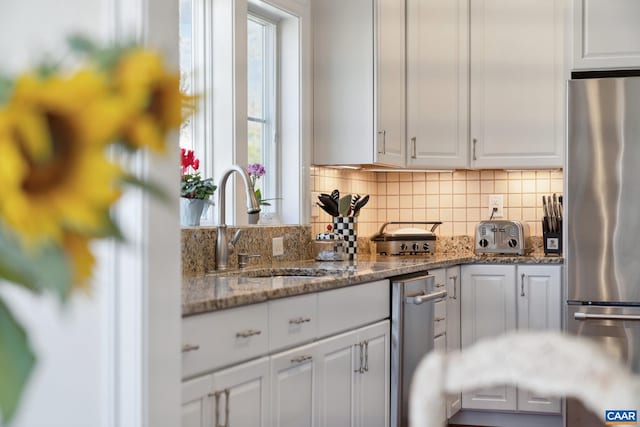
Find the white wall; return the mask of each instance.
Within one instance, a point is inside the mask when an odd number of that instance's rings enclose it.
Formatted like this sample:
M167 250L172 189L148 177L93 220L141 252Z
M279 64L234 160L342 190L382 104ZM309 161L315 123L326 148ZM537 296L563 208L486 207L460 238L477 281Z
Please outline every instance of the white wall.
M117 246L109 241L96 244L99 265L90 295L75 295L67 306L62 307L51 297L37 297L4 283L0 283L0 293L19 320L26 326L38 360L12 427L136 427L140 426L179 427L180 379L180 255L178 213L178 150L172 150L168 158L140 157L131 166L143 176L151 176L169 192L175 202L168 205L149 200L140 192L130 192L121 202L117 211L129 240L129 244ZM132 33L152 45L161 47L171 62L177 67L177 0L23 0L0 2L0 49L3 69L15 72L24 69L48 52L54 55L64 55L64 38L73 31L104 39L121 37Z

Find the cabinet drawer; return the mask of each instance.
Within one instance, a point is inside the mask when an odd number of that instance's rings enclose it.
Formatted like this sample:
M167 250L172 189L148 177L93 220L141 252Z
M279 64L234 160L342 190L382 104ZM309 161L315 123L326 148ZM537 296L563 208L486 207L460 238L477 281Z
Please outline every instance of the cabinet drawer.
M316 336L318 319L317 318L317 294L310 294L301 296L286 298L269 302L269 310L270 342L269 347L271 351L280 349L312 340Z
M446 300L439 300L434 305L434 336L443 335L446 331Z
M365 284L352 286L340 289L318 293L318 336L322 337L388 318L390 307L390 288L388 279Z
M267 303L259 304L184 318L182 322L182 372L183 378L189 377L258 356L268 352L268 308ZM192 346L190 352L186 346Z

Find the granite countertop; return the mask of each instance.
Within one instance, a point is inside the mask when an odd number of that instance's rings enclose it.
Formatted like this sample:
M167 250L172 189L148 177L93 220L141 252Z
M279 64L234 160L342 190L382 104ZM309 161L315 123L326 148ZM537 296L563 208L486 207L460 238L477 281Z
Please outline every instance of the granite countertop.
M488 256L435 254L430 256L409 256L397 257L375 256L360 256L356 262L331 262L299 261L276 264L272 266L183 277L182 286L182 316L187 316L261 302L273 299L326 290L433 269L463 264L563 264L563 257L546 257L542 254L527 256Z

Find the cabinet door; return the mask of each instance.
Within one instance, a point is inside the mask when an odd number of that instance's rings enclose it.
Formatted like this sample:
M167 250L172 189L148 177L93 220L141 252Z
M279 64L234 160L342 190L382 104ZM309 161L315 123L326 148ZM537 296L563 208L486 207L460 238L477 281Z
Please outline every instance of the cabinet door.
M359 366L360 347L358 345L358 331L353 331L323 340L318 342L318 360L317 364L318 380L317 384L318 410L315 425L319 427L350 427L354 425L356 416L355 409L355 376Z
M520 265L518 269L518 285L517 289L518 297L518 330L553 330L558 331L562 330L561 319L561 309L562 295L561 278L562 266L524 266ZM551 413L560 413L561 405L561 399L552 399L518 388L518 410Z
M271 396L270 409L271 427L310 427L315 426L314 420L316 404L317 358L317 344L306 345L292 350L279 353L271 357Z
M314 155L313 163L318 165L361 164L371 164L374 160L374 83L374 15L372 0L324 0L312 2L313 31L314 79L313 113Z
M363 373L356 374L357 394L357 416L355 426L360 427L389 427L390 418L390 322L386 320L360 330L358 340L364 344L364 360Z
M446 167L468 167L468 104L469 100L468 85L468 0L407 0L407 166Z
M640 27L637 20L640 15L640 3L636 0L573 0L574 19L573 56L573 69L622 68L640 68Z
M182 383L181 427L215 427L213 416L213 397L209 396L213 388L213 379L211 375L206 375Z
M479 168L546 167L563 167L564 111L565 75L563 60L563 45L564 0L475 0L470 3L470 50L471 54L470 69L470 135L472 139L471 165Z
M447 297L446 338L446 352L455 352L460 350L461 343L460 338L460 283L461 279L460 274L460 265L446 269L446 279L448 295ZM451 418L454 415L461 409L462 395L458 393L456 394L447 396L447 418Z
M222 425L256 427L268 427L269 358L265 357L254 361L245 363L217 372L213 374L214 389L213 393L214 421L217 417L217 424ZM216 400L216 393L219 397Z
M462 348L466 348L484 338L496 336L516 329L516 308L515 279L516 267L511 265L473 265L462 267L461 304L462 308L461 325L461 340ZM489 388L463 393L462 398L462 407L466 409L499 410L517 410L516 387L508 386L497 386Z
M405 27L405 0L377 0L375 13L376 55L375 68L376 92L375 97L376 119L376 141L375 146L376 152L375 159L376 163L400 166L404 166L405 162Z

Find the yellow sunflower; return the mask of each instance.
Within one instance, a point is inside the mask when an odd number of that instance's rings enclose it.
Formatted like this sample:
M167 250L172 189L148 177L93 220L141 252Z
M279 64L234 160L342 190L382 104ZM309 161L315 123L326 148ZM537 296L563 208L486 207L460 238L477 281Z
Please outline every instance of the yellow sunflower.
M126 101L130 109L135 112L125 124L123 132L125 142L134 148L149 147L156 151L163 151L165 147L165 133L169 130L178 127L182 121L182 112L183 104L188 104L191 99L180 92L179 76L175 74L170 74L165 71L161 58L156 53L142 50L132 50L123 56L117 65L114 72L114 81L116 89Z
M55 77L43 80L30 76L21 77L17 82L14 93L5 110L0 113L0 187L2 194L0 201L0 218L28 244L49 239L61 241L65 229L88 234L96 234L107 228L106 215L110 206L119 196L118 182L122 175L120 168L107 160L104 151L106 145L116 134L123 121L123 110L108 92L105 80L99 75L88 72L80 72L67 78Z

